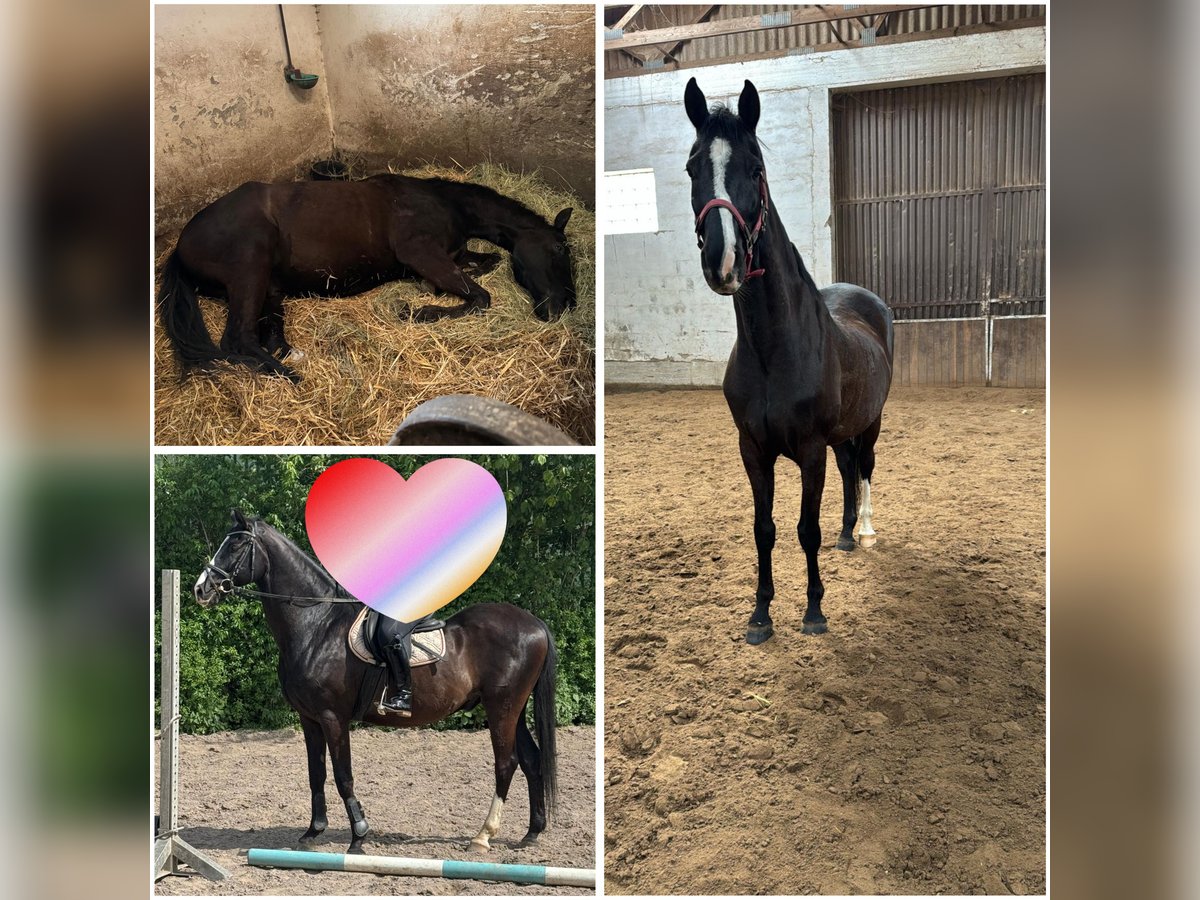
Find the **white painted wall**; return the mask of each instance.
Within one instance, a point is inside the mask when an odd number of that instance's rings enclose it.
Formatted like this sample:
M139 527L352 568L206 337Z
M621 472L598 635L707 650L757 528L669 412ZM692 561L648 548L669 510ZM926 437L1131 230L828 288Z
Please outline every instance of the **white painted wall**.
M708 290L700 271L685 163L695 133L682 106L685 86L693 75L710 102L725 101L734 107L746 78L755 83L763 106L757 135L763 148L773 203L818 285L832 282L831 91L993 76L1040 70L1045 66L1045 28L1031 28L696 68L605 81L605 171L654 168L660 232L605 236L605 379L607 383L718 385L737 333L731 301Z

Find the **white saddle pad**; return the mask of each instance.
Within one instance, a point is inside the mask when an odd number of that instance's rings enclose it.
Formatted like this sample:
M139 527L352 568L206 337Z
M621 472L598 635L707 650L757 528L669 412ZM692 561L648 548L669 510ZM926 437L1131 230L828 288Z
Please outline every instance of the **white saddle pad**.
M410 656L410 665L414 668L431 664L445 658L445 639L444 628L412 635L412 652ZM348 636L348 643L353 653L363 661L373 665L380 663L369 650L366 645L362 627L370 608L365 607L351 625Z

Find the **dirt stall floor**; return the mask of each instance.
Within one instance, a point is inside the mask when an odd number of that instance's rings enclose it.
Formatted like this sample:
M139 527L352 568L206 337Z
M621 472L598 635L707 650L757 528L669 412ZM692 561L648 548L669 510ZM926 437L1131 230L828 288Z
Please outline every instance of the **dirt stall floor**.
M841 519L840 479L830 453L822 518L822 568L829 633L815 638L801 635L806 567L795 533L800 501L800 473L785 459L777 468L774 637L756 648L743 641L757 580L751 496L738 456L736 431L720 391L616 393L606 400L606 636L605 863L607 893L782 894L1043 893L1045 794L1045 405L1042 391L896 387L885 409L872 492L877 547L844 554L833 549Z
M498 835L487 855L465 849L486 818L494 791L493 760L488 732L386 731L373 728L355 730L352 736L355 790L373 830L363 845L367 854L590 868L595 860L595 729L569 726L558 730L559 795L557 813L536 845L516 849L528 826L528 786L519 770L514 777ZM197 876L163 878L154 887L159 895L426 895L593 894L591 889L350 873L256 868L245 863L247 848L300 849L297 840L307 826L311 812L303 734L289 729L265 732L235 732L182 736L180 750L180 835L234 875L230 881L214 883ZM349 825L330 771L326 791L330 823L325 842L309 849L343 854L350 841Z

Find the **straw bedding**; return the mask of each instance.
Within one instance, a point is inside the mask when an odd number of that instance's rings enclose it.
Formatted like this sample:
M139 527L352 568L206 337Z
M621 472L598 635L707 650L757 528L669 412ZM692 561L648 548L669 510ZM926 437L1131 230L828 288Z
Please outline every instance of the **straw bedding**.
M575 209L567 230L575 265L578 307L555 322L543 323L533 315L531 298L513 281L508 253L494 271L477 279L493 298L486 314L423 324L410 321L409 311L429 303L456 305L459 299L433 294L423 280L395 281L351 298L296 298L285 301L285 327L289 342L307 355L301 361L289 360L303 378L300 384L252 372L243 366L220 366L217 371L179 378L178 362L160 325L155 328L155 432L157 445L321 446L386 444L396 427L421 402L446 394L471 394L504 400L555 425L585 445L595 442L595 219L578 198L550 188L535 175L519 175L490 164L464 170L429 166L403 173L480 183L521 202L548 220L567 205ZM210 334L218 340L226 318L225 303L201 298L200 302ZM473 240L470 249L485 251L496 248Z

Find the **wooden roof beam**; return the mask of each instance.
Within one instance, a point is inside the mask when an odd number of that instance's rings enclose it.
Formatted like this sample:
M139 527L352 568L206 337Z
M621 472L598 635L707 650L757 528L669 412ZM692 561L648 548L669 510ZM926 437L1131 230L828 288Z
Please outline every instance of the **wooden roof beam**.
M622 50L627 48L660 44L674 45L678 42L723 35L852 19L862 15L865 7L859 5L848 8L840 6L808 7L796 10L701 23L622 33L621 37L605 40L604 50ZM871 6L866 10L874 15L926 8L927 5L889 5Z

